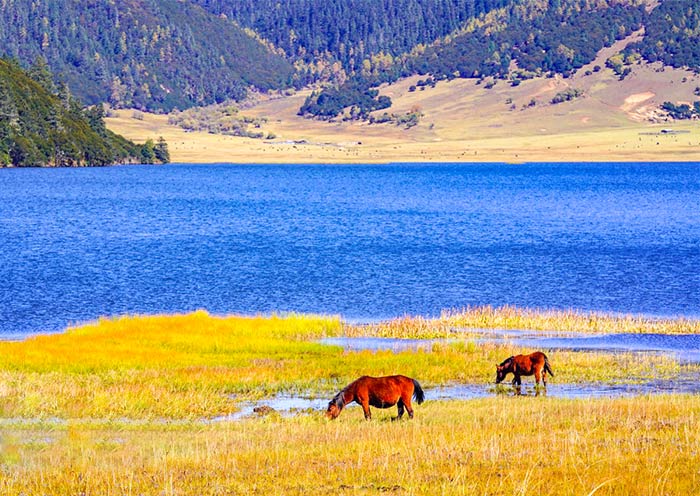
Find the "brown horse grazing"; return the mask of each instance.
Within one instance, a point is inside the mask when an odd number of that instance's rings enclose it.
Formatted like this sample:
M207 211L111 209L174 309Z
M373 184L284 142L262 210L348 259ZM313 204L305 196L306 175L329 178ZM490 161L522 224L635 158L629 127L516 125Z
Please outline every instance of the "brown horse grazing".
M419 405L425 400L424 392L418 382L414 379L400 375L377 377L362 376L347 386L330 401L325 415L331 419L337 418L345 405L354 401L362 406L366 420L371 420L370 405L377 408L387 408L397 404L398 410L398 419L402 417L405 408L408 412L409 418L413 418L413 410L411 403L412 396Z
M526 355L519 355L510 357L497 366L496 377L496 385L504 380L508 373L513 373L514 378L511 384L521 386L521 376L528 376L535 375L536 384L539 385L541 379L546 388L546 374L548 373L553 377L554 375L545 354L539 351Z

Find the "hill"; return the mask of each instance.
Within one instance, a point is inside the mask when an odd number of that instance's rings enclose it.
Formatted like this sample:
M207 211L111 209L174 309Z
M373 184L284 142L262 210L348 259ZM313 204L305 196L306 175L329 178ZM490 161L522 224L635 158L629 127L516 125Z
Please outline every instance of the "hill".
M16 62L0 59L0 166L84 166L105 165L121 162L132 162L143 161L142 152L143 148L107 129L104 122L102 108L98 107L83 110L76 100L66 91L65 87L53 88L50 76L45 66L34 67L32 76L20 68Z
M301 82L308 83L335 75L322 72L339 71L339 66L334 69L328 66L337 61L348 75L370 71L373 65L387 66L396 57L408 52L418 45L428 44L459 29L467 21L491 10L513 4L515 0L193 0L212 13L225 15L257 33L285 52L287 56L303 63L299 65Z
M353 106L352 118L366 119L369 112L381 107L385 107L367 89L380 83L396 81L398 75L428 75L427 85L440 80L493 77L510 81L514 85L536 76L557 74L568 77L593 59L599 51L639 29L648 21L648 9L653 5L642 0L523 0L472 19L453 33L426 46L418 46L386 67L379 67L367 74L358 74L339 89L329 88L311 95L300 110L306 116L326 119L336 117Z
M678 68L687 67L700 72L700 5L694 0L666 0L659 4L654 3L647 20L644 38L626 48L624 55L626 59L633 59L639 56L650 62L661 61L666 65Z
M154 111L210 104L230 98L241 99L251 85L264 90L285 87L292 81L293 68L290 63L269 49L257 39L229 20L212 15L189 2L177 0L115 0L107 2L97 2L90 0L69 0L58 2L38 2L30 0L3 1L0 11L0 56L16 58L26 67L40 57L47 60L51 70L65 81L73 93L84 103L90 105L107 102L116 107L128 107Z
M601 50L643 28L647 35L611 61L621 77L636 60L657 61L678 68L700 68L698 29L700 13L693 0L501 0L114 0L107 2L72 0L59 3L15 0L4 2L0 14L0 51L19 60L26 66L41 56L79 98L87 104L109 102L114 108L132 108L158 112L244 99L251 87L264 91L314 84L319 89L299 106L307 117L368 119L372 112L389 108L391 100L376 93L372 88L415 75L425 75L424 86L442 80L494 77L514 85L535 77L560 75L567 79L582 68Z
M342 163L428 161L489 161L512 162L537 161L700 161L700 132L695 120L674 121L658 109L665 102L693 102L700 77L692 71L665 67L659 63L640 62L630 66L630 72L622 81L613 68L604 66L607 59L642 39L642 32L638 31L597 53L594 59L568 78L537 76L514 86L507 81L491 78L442 80L430 85L418 86L425 76L414 76L379 86L379 93L392 99L393 107L370 114L375 122L337 119L332 121L310 120L297 115L299 107L310 94L309 90L287 97L263 98L240 110L248 117L265 121L260 131L276 138L262 140L191 132L169 125L167 116L147 115L144 120L133 119L128 111L107 120L108 126L131 137L166 136L175 162L304 163ZM383 112L401 116L417 112L420 116L416 125L397 124L397 119L380 123ZM577 98L554 103L557 95L579 93Z

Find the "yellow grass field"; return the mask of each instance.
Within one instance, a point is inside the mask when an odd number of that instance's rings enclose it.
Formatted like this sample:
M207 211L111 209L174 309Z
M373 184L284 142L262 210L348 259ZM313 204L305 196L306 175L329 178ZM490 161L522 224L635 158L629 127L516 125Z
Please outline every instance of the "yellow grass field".
M507 397L451 402L428 401L416 409L415 419L393 422L385 415L368 422L346 410L336 421L327 421L319 416L268 417L228 423L180 425L70 422L59 427L18 423L1 425L2 451L0 458L0 494L17 496L62 495L106 496L257 495L523 495L559 496L604 495L685 496L699 493L700 402L693 396L660 396L621 399L566 400L532 397Z
M0 494L11 496L161 496L254 494L267 495L307 494L488 495L686 495L700 492L700 403L695 395L645 395L623 398L575 399L493 392L483 399L438 401L430 396L431 387L443 384L492 384L495 363L510 353L526 351L505 345L481 345L469 339L438 344L425 351L386 352L350 351L317 343L321 337L371 333L371 328L355 329L332 316L212 316L202 311L183 315L106 318L54 335L39 336L20 342L0 342ZM237 409L240 401L286 394L312 394L328 397L361 374L382 375L402 373L419 379L428 393L426 402L415 406L414 420L393 421L397 409L374 410L373 421L365 421L358 406L345 409L339 418L329 422L320 410L307 410L291 416L275 412L232 420L225 416ZM652 355L552 351L548 353L559 383L671 380L679 374L700 374L699 367ZM698 322L651 322L626 317L525 311L504 307L474 309L444 316L496 327L504 322L545 322L562 328L589 320L593 329L671 332L681 329L697 332ZM407 323L406 318L399 325L387 324L396 333L441 323Z

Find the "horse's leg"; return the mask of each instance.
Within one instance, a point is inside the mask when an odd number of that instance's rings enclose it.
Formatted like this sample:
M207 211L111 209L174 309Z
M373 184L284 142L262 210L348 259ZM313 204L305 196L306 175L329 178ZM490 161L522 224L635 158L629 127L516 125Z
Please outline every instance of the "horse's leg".
M412 407L410 397L405 403L406 409L408 413L409 417L409 419L413 419L413 409Z
M399 399L397 403L398 415L398 419L401 419L404 413L404 403L402 399Z
M519 374L515 374L514 372L514 378L512 382L513 385L521 386L521 378Z
M535 369L535 374L536 386L538 386L542 378L543 380L542 371L539 369ZM546 384L545 385L546 387Z
M402 398L398 401L402 402L406 409L411 420L413 417L413 410L411 402L411 398L412 394L404 393L406 394L402 394Z
M369 406L369 399L367 398L363 398L360 403L362 407L364 414L365 419L367 420L371 420L371 412Z

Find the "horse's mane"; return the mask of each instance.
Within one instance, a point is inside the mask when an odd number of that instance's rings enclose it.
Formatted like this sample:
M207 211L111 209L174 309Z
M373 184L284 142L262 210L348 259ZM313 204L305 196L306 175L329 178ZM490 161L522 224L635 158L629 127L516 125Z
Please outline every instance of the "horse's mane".
M504 366L514 359L514 356L510 356L510 357L503 361L499 366L502 367Z
M340 409L344 408L345 404L345 402L344 395L347 389L347 387L346 387L334 396L329 403L330 404L334 404Z

